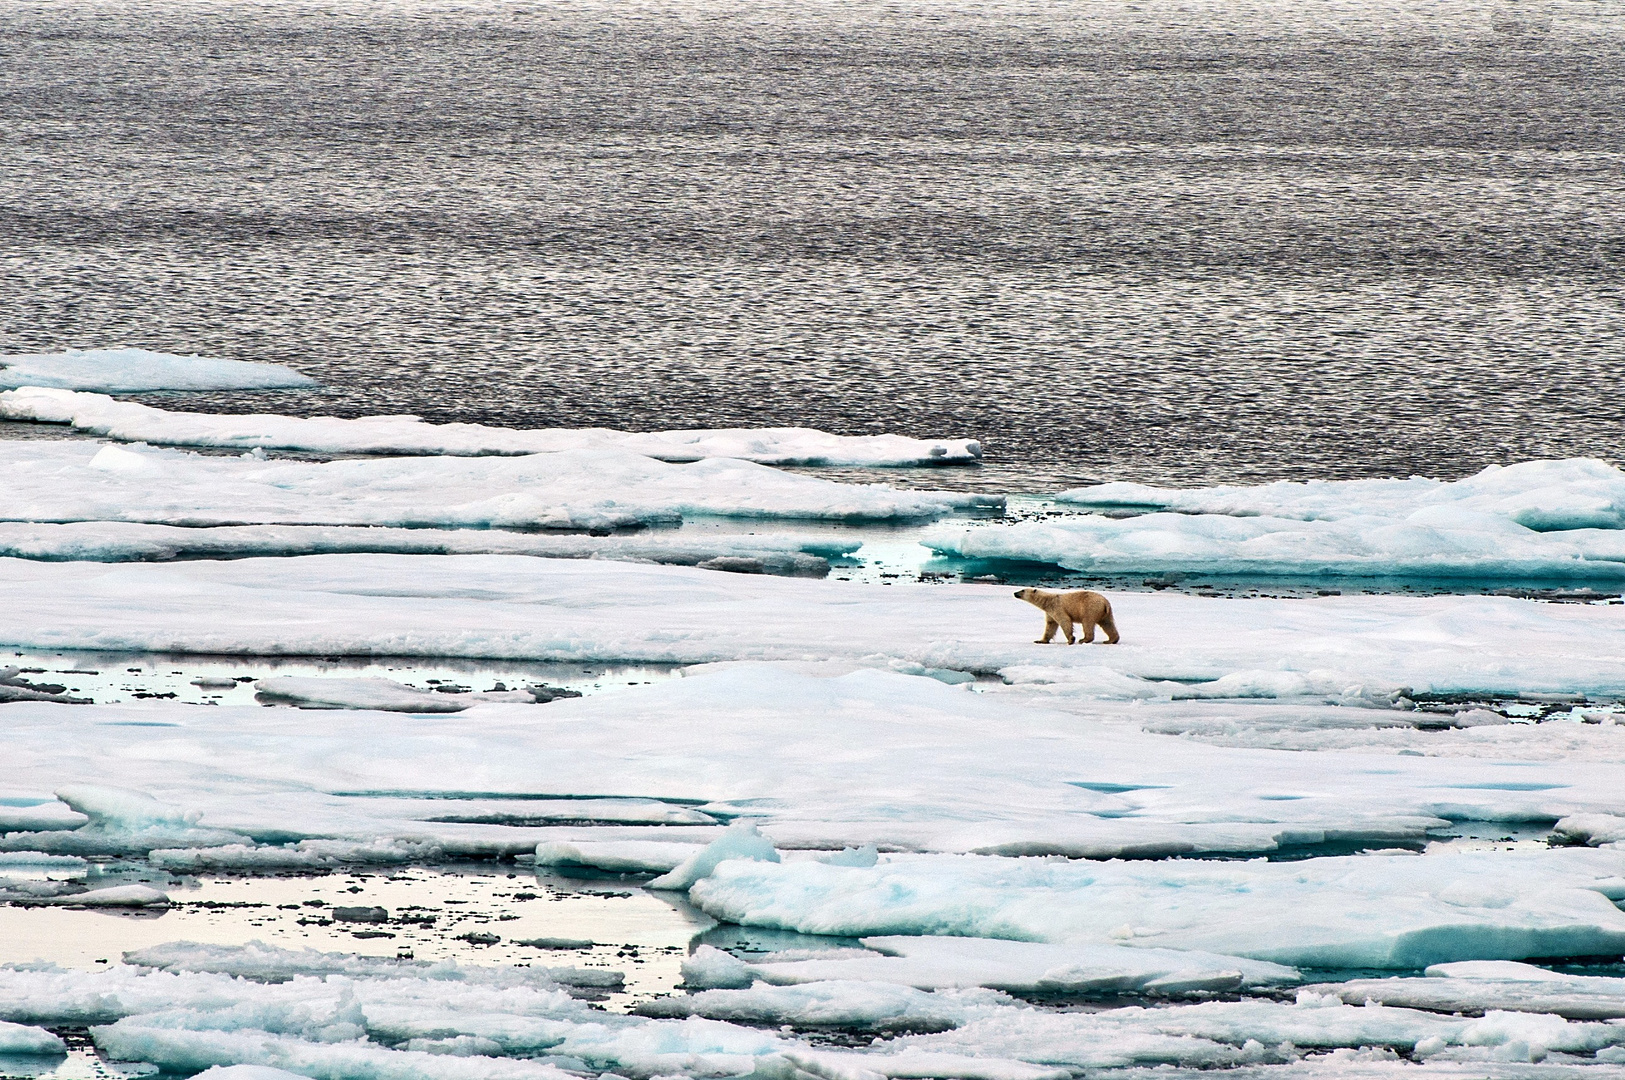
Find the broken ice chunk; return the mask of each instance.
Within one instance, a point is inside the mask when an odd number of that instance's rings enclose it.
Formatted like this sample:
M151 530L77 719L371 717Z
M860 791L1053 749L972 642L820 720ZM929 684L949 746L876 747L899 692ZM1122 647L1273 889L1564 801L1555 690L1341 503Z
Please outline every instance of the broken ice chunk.
M780 859L770 840L761 834L753 822L742 820L731 824L721 837L665 874L648 883L650 889L686 890L696 882L710 875L720 863L730 860L749 860L777 863Z

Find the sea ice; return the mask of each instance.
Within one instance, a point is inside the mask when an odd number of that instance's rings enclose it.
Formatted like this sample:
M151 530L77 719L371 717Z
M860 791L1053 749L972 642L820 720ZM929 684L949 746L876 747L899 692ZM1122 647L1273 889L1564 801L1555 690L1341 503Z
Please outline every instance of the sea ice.
M709 875L724 861L739 859L777 863L780 858L771 841L760 833L753 821L741 820L733 823L715 841L694 853L667 872L647 883L649 888L686 891L697 881Z
M1605 814L1578 814L1561 819L1553 828L1554 837L1569 843L1582 843L1594 846L1625 842L1625 815Z
M1105 510L1129 507L1157 511L1128 517L1091 514L1017 522L943 526L928 531L922 541L939 553L967 559L1035 561L1100 575L1180 573L1224 577L1353 577L1616 582L1625 578L1625 474L1601 461L1582 459L1493 466L1468 480L1446 483L1421 479L1280 483L1254 488L1213 488L1184 491L1115 483L1061 493L1062 504Z
M0 733L0 756L11 763L0 797L31 799L58 789L96 821L77 830L12 828L0 849L90 854L151 852L166 866L296 867L535 851L541 863L665 873L718 837L715 821L751 817L778 847L832 852L868 844L895 849L1095 857L1268 852L1329 844L1418 845L1452 821L1553 823L1573 814L1625 811L1616 762L1559 759L1543 763L1329 751L1315 754L1217 747L1041 708L1013 693L983 694L924 678L866 670L822 679L760 664L727 666L695 676L547 705L479 704L463 714L311 713L229 706L12 704ZM111 776L161 796L165 806L123 816L66 785L79 776ZM539 792L586 797L617 790L631 798L608 804L494 801ZM826 871L861 871L861 865L824 865ZM658 841L633 847L604 841Z
M1110 483L1063 492L1056 498L1069 504L1106 509L1165 509L1185 514L1329 520L1375 516L1410 515L1422 509L1443 508L1504 517L1536 531L1625 528L1625 472L1597 459L1532 460L1508 466L1491 465L1465 480L1446 482L1416 477L1407 480L1285 481L1257 486L1226 486L1191 489L1168 489L1128 483Z
M121 440L178 446L293 450L315 453L420 454L464 456L535 454L571 450L617 449L670 462L691 462L709 458L730 458L772 465L911 466L978 463L982 448L974 439L916 439L892 434L845 436L804 428L686 430L634 433L598 428L512 429L466 424L434 425L403 415L342 419L330 417L300 418L270 414L220 415L166 411L143 405L116 401L104 395L31 388L0 393L0 418L60 423Z
M820 577L829 574L830 558L854 553L863 542L809 534L752 532L744 535L722 533L674 534L665 531L613 536L520 532L496 529L397 528L384 526L268 525L193 527L114 521L44 523L0 521L0 556L37 560L118 562L294 556L318 554L379 553L406 555L505 554L570 559L602 559L690 566L744 573Z
M346 953L283 949L255 941L237 947L179 941L124 953L124 964L170 972L219 974L265 982L284 982L294 977L340 975L352 978L393 979L419 979L501 987L562 987L619 988L625 979L619 971L593 968L532 966L460 965L455 960L429 961L372 957Z
M66 1053L66 1046L60 1037L41 1028L0 1021L0 1055L58 1055Z
M609 873L646 873L663 874L669 872L702 850L701 845L648 840L584 841L547 841L538 845L534 857L534 865L549 867L590 867Z
M1461 960L1620 954L1625 948L1625 914L1612 901L1625 898L1625 853L1585 848L1541 852L1466 852L1417 856L1366 855L1275 863L1192 861L1074 863L965 856L900 856L869 870L802 863L725 862L690 890L690 900L713 917L741 924L843 936L940 934L1054 942L1118 944L1207 951L1302 967L1404 969Z
M1000 676L1025 691L1074 698L1299 698L1391 707L1406 691L1515 698L1525 692L1625 696L1625 624L1610 605L1539 603L1497 596L1344 596L1236 601L1166 593L1122 593L1112 596L1124 643L1094 647L1034 646L1035 612L998 586L901 587L712 573L692 568L507 556L324 555L294 558L113 566L0 559L0 642L18 647L269 655L389 655L697 663L744 660L827 661Z
M464 711L481 699L472 694L449 695L414 688L392 680L380 678L296 677L284 676L259 680L255 684L256 696L262 700L295 705L305 708L369 709L404 713L448 713ZM510 694L500 694L501 699L521 700ZM531 700L527 693L523 699Z
M759 985L742 990L713 989L690 995L657 998L638 1007L639 1015L667 1018L696 1016L741 1023L825 1026L865 1030L937 1030L959 1026L976 1013L975 1006L1010 1001L1002 995L983 992L928 993L907 986L873 981L812 981L808 985L788 986Z
M1299 981L1298 973L1290 967L1233 956L1116 944L1062 945L974 937L890 936L863 938L867 950L842 950L781 961L772 953L748 963L734 959L735 968L704 946L683 967L685 982L691 986L735 987L759 980L776 986L829 980L887 982L924 990L983 987L1022 994L1096 994L1143 993L1173 995L1286 985Z
M1003 505L999 497L846 484L731 459L708 459L687 464L670 464L617 448L571 450L514 457L455 458L447 457L366 458L323 462L244 456L207 456L191 452L70 440L0 441L0 466L8 480L0 518L37 524L96 521L198 526L243 524L600 530L678 523L685 516L837 521L929 520L957 510Z
M1310 987L1318 993L1334 995L1349 1004L1376 1003L1442 1012L1483 1014L1494 1010L1553 1014L1569 1019L1596 1020L1625 1018L1625 978L1566 974L1511 961L1470 961L1430 966L1421 978L1359 979Z
M1480 1018L1451 1017L1378 1005L1349 1006L1334 997L1301 990L1296 1003L1250 1000L1152 1008L1135 1007L1092 1013L1003 1008L990 1010L949 1032L898 1039L899 1048L1017 1056L1030 1062L1091 1068L1162 1062L1214 1067L1261 1060L1291 1061L1309 1049L1391 1048L1422 1058L1453 1054L1477 1060L1540 1061L1553 1052L1587 1055L1625 1043L1625 1025L1565 1022L1561 1017L1495 1012Z
M72 391L102 391L113 393L171 390L247 390L315 387L316 381L285 366L266 363L167 354L136 348L71 350L59 353L0 355L0 389L15 392L15 388L56 388L71 398L80 396ZM47 390L32 389L23 392L25 399L29 393L51 393ZM114 404L101 394L84 395Z

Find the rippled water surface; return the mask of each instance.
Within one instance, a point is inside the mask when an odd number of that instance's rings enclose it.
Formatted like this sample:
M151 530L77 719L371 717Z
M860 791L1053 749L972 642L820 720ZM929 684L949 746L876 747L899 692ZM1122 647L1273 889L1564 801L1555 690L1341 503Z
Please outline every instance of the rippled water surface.
M626 427L781 425L982 437L991 459L976 482L1033 491L1103 477L1192 484L1305 476L1460 475L1491 462L1582 453L1615 458L1625 382L1625 5L1617 0L1523 3L1146 2L938 3L172 3L24 2L0 9L0 352L120 344L290 363L323 379L323 392L209 396L186 407L297 412L416 412L437 420Z

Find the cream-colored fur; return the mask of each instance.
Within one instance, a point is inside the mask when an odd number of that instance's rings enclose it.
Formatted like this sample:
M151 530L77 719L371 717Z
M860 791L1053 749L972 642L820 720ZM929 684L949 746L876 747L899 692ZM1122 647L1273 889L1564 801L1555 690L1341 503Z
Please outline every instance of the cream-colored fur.
M1106 632L1106 644L1117 644L1119 637L1109 601L1101 594L1086 590L1056 592L1032 588L1025 588L1015 592L1015 596L1043 610L1046 617L1043 637L1035 642L1046 644L1050 642L1059 628L1063 630L1068 644L1075 644L1073 622L1081 623L1083 643L1092 643L1097 625Z

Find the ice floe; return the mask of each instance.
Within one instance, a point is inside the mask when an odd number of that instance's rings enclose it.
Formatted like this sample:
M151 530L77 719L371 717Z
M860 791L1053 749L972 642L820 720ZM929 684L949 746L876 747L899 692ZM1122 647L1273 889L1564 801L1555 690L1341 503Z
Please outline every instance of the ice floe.
M1155 508L1196 515L1253 516L1305 520L1328 520L1405 515L1436 508L1503 517L1536 531L1625 528L1625 472L1597 459L1535 460L1507 466L1491 465L1468 479L1448 482L1428 479L1280 482L1253 487L1231 486L1191 489L1168 489L1128 483L1111 483L1064 491L1057 499L1070 504L1104 509Z
M66 1045L58 1036L41 1028L0 1021L0 1055L59 1055L66 1053Z
M1376 1003L1445 1012L1481 1014L1496 1010L1555 1014L1569 1019L1596 1020L1625 1018L1625 977L1572 975L1513 961L1470 961L1430 966L1421 978L1359 979L1313 987L1318 993L1335 995L1348 1004Z
M258 525L199 528L131 522L90 521L58 523L0 522L0 556L57 561L166 561L176 559L226 559L344 553L381 553L411 555L512 554L552 558L616 560L690 566L741 573L823 577L830 572L829 558L852 554L863 542L795 533L773 533L676 535L666 532L608 536L522 532L493 529L398 528L383 526Z
M408 959L371 957L345 953L282 949L255 941L242 946L223 946L182 941L124 953L124 964L164 971L220 974L266 982L283 982L297 976L341 975L353 978L407 978L501 987L547 987L607 988L621 986L624 978L620 972L598 968L529 966L523 967L460 965L454 960L432 962Z
M493 702L528 703L551 700L559 696L580 696L578 692L547 689L541 695L526 689L507 691L478 691L453 694L418 689L392 680L379 678L301 677L284 676L259 680L255 683L256 697L263 701L316 709L364 709L410 713L459 713L476 704Z
M967 559L1041 562L1098 575L1179 573L1224 578L1320 577L1466 579L1482 582L1546 580L1615 583L1625 578L1625 473L1601 461L1581 459L1493 467L1463 481L1389 480L1285 482L1254 488L1224 487L1184 491L1115 483L1061 493L1061 504L1108 511L1130 508L1155 511L1135 516L1088 514L1009 523L937 527L922 541L941 554Z
M634 1076L882 1077L981 1080L1059 1080L1078 1068L1171 1064L1209 1067L1298 1061L1307 1050L1400 1051L1421 1061L1528 1062L1551 1058L1600 1060L1625 1041L1625 1026L1505 1012L1462 1018L1373 1004L1347 1005L1334 996L1301 990L1295 1002L1252 1000L1055 1013L982 989L929 992L882 982L823 982L701 994L652 1002L642 1011L686 1015L682 1020L619 1015L592 1009L540 970L423 965L274 950L181 945L154 952L199 957L203 967L247 971L247 978L213 970L170 970L125 964L90 973L40 967L0 969L0 1014L20 1025L89 1025L97 1048L113 1060L142 1061L176 1072L245 1064L345 1080L384 1077L550 1077L602 1071ZM790 1034L703 1017L713 1012L753 1025L777 1023L910 1034L854 1050L818 1048Z
M833 935L946 934L1054 942L1130 944L1235 955L1300 967L1408 969L1461 960L1613 955L1625 952L1625 914L1613 902L1625 898L1625 853L1601 849L1563 849L1540 852L1487 852L1329 857L1296 862L1167 860L1156 862L1075 863L968 856L897 856L871 869L831 867L815 863L724 862L690 890L690 900L716 918L744 924Z
M1113 646L1033 645L1035 612L998 586L899 587L715 573L692 568L505 556L326 555L294 558L113 566L0 559L0 641L18 647L272 655L396 655L697 664L741 660L854 663L904 671L995 674L1026 691L1058 697L1113 699L1304 699L1390 707L1408 692L1517 698L1524 693L1625 696L1625 624L1610 605L1544 604L1489 596L1341 596L1237 602L1166 593L1119 593L1112 596L1124 643Z
M257 524L604 530L677 523L686 515L822 521L886 521L932 519L957 510L1002 504L996 496L898 490L884 485L850 485L725 458L673 465L620 449L576 450L504 458L378 458L318 462L226 456L92 442L24 440L0 443L0 466L8 477L0 518L37 523L104 521L196 526Z
M308 388L318 385L315 380L283 365L193 356L182 356L135 348L70 350L58 353L0 355L0 391L21 388L53 388L77 398L73 391L102 391L113 393L173 390L246 390ZM112 403L112 399L99 394L86 395ZM32 389L23 393L50 393L46 390Z
M908 466L975 463L983 457L980 443L973 439L919 439L891 434L843 436L806 428L710 429L634 433L601 428L513 429L467 424L429 424L413 416L378 416L347 419L328 417L301 418L271 414L221 415L167 411L94 394L30 388L0 393L0 418L70 424L79 429L127 441L177 446L291 450L318 453L419 454L466 456L535 454L572 450L620 450L671 462L691 462L709 458L730 458L772 465Z
M1299 981L1298 971L1286 966L1205 952L1108 944L1066 945L972 937L886 936L861 939L866 950L839 949L786 957L771 953L748 963L704 945L683 965L685 984L699 988L740 988L758 980L776 986L826 981L887 982L923 990L983 987L1023 994L1110 995L1128 993L1170 996L1289 985Z
M1082 1069L1169 1062L1198 1067L1223 1067L1263 1061L1291 1062L1309 1050L1370 1048L1398 1050L1419 1059L1538 1062L1554 1054L1591 1055L1618 1047L1625 1038L1625 1026L1602 1023L1568 1022L1559 1017L1495 1012L1480 1018L1451 1017L1377 1005L1348 1006L1334 996L1301 990L1295 1003L1264 1001L1215 1002L1153 1009L1135 1007L1101 1012L1053 1012L1035 1009L994 1009L944 1033L898 1039L902 1052L912 1049L1017 1056L1027 1061Z
M839 678L816 678L765 665L741 665L619 693L534 705L490 703L453 715L180 707L161 703L70 707L39 703L8 704L0 751L11 764L0 795L32 799L55 791L93 821L79 829L17 830L0 839L0 848L75 854L164 852L165 865L182 865L170 849L217 849L197 865L260 867L403 861L430 855L536 853L542 863L665 873L717 838L720 822L750 817L779 848L831 851L870 843L891 849L1108 858L1424 843L1430 831L1458 821L1553 823L1571 815L1625 810L1617 763L1562 760L1546 763L1325 752L1314 755L1211 746L1038 708L1011 694L980 694L925 678L862 670ZM632 800L623 811L493 800L540 791L560 796L618 792ZM114 775L164 800L124 805L118 796L70 784L81 777ZM1552 852L1554 858L1614 853L1602 848ZM658 841L661 847L600 846L600 841ZM846 866L824 865L826 872L863 870L857 851ZM253 845L253 836L282 837L275 845ZM672 804L652 816L651 799Z

